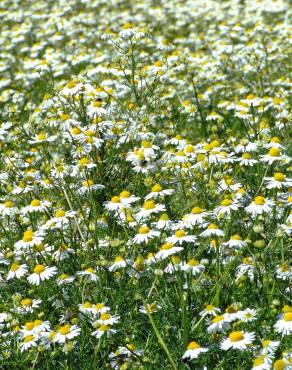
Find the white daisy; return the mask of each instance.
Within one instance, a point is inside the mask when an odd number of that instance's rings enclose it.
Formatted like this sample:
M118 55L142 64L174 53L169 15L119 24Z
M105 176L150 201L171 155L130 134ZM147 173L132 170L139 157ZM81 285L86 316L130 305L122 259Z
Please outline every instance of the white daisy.
M55 266L51 267L44 266L44 265L39 264L35 266L32 274L28 276L28 278L27 279L30 284L38 286L42 281L47 280L54 276L57 272L57 268Z
M290 335L292 332L292 312L285 312L282 317L275 323L274 327L275 331L281 334L282 334L282 336L286 335Z
M183 247L176 247L172 245L174 244L168 243L164 243L166 244L162 245L158 252L155 254L155 258L158 260L162 260L166 258L183 250Z
M208 348L204 348L200 346L197 342L193 341L192 341L188 344L187 349L182 358L183 359L191 359L189 360L195 359L202 353L204 353L208 351Z
M185 231L181 229L180 229L176 231L175 234L167 238L165 242L170 243L174 245L177 244L182 245L184 242L189 243L194 242L196 241L196 237L192 235L187 235Z
M250 332L236 331L229 333L228 339L227 337L221 344L221 348L224 350L227 350L231 348L234 349L245 350L254 341L255 337L254 333Z
M154 239L152 238L158 237L160 236L160 232L151 230L145 225L143 225L143 226L139 228L138 234L133 238L133 242L137 244L145 243L147 244L149 240Z
M250 213L253 216L251 217L255 217L258 215L262 215L263 213L267 213L271 212L274 203L272 200L266 199L262 196L256 196L252 202L251 201L250 205L245 208L246 212Z

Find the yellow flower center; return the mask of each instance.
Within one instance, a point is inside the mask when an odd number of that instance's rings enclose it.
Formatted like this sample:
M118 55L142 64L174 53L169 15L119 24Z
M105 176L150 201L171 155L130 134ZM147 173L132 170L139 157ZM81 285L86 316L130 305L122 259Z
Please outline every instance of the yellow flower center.
M43 140L46 138L46 133L44 132L40 132L37 136L38 140L42 141Z
M231 342L236 342L241 341L244 337L243 333L239 331L235 331L229 334L229 338Z
M13 263L10 268L11 271L14 272L18 270L20 266L18 263Z
M63 210L58 210L57 212L56 210L55 217L57 218L61 218L65 216L65 211Z
M200 346L197 342L193 341L189 343L187 347L188 350L192 350L200 348Z
M152 192L161 192L163 190L161 186L159 184L155 184L152 188Z
M243 159L251 159L252 158L251 154L247 153L244 153L242 156Z
M170 243L166 243L162 245L160 249L161 250L167 250L171 249L173 245Z
M285 175L283 173L279 172L278 172L274 174L274 178L276 181L283 182L285 179Z
M201 214L203 211L201 208L196 206L197 207L192 208L192 214Z
M81 131L78 127L74 127L71 131L72 135L78 135L82 132Z
M279 143L280 143L280 139L277 137L272 137L270 141L270 142Z
M65 324L67 325L61 326L58 330L58 332L63 335L67 335L70 331L71 326L69 324Z
M232 202L231 201L230 199L224 199L221 203L222 206L230 206Z
M160 216L159 220L164 221L165 221L169 220L169 216L165 213Z
M124 261L124 258L121 256L117 256L114 261L116 264L116 262L120 262Z
M175 236L178 238L184 237L186 235L184 230L178 230L175 232Z
M87 268L84 270L89 273L94 273L94 269L91 267Z
M212 323L216 323L221 321L224 320L224 316L220 315L216 316L216 317L212 319Z
M150 210L155 208L155 203L151 200L147 201L146 201L143 206L144 209L146 210Z
M287 364L288 363L283 360L278 360L276 361L275 361L274 365L274 369L277 370L282 370L286 368Z
M254 203L257 205L264 205L265 203L265 198L262 196L257 196L256 198L255 196Z
M12 201L6 201L5 200L4 205L6 208L10 208L14 206L12 205L14 205Z
M86 187L87 188L93 185L94 184L93 180L89 179L82 182L83 187Z
M108 331L109 330L109 326L107 325L101 325L99 328L100 331Z
M192 258L193 259L191 259L186 263L190 266L197 266L199 263L197 260Z
M98 101L94 101L96 102L93 102L92 106L93 104L93 107L97 108L98 107L102 107L102 102Z
M269 152L268 154L273 157L278 157L280 156L280 152L279 148L275 147L272 147L269 151Z
M33 273L40 274L45 271L45 266L40 264L36 265L33 271L35 272Z
M264 364L265 360L265 355L262 355L258 357L254 360L253 365L253 367L260 366L258 365Z
M120 203L120 197L119 196L115 196L111 198L111 202L114 203Z
M24 232L22 240L25 242L31 242L33 239L34 234L33 231L29 230L28 230Z
M212 223L208 225L208 229L218 229L218 226L215 224Z
M107 320L111 318L111 315L107 313L105 313L100 316L100 320L105 321L103 320Z
M292 312L289 312L285 313L283 318L285 322L286 321L288 322L292 321Z
M205 311L209 312L213 310L214 308L214 306L210 304L207 304L205 308Z
M32 330L34 327L34 322L28 322L26 323L25 324L25 329L28 330Z
M142 226L144 227L139 228L139 234L147 234L149 232L149 228L146 226Z
M265 340L263 340L262 343L263 347L267 347L271 342L271 340L267 339Z
M86 157L81 158L79 161L78 160L79 165L83 166L84 165L90 164L91 163L89 159Z
M99 303L95 305L95 308L98 310L102 309L104 306L104 304L103 303Z
M83 308L92 308L92 304L88 301L87 301L83 304Z
M32 304L32 300L28 298L24 299L22 299L20 303L21 303L22 306L30 306Z
M76 82L73 80L70 81L66 84L67 88L71 89L75 87L76 86Z
M34 337L33 335L27 335L29 336L25 336L23 339L23 342L26 343L31 341L35 338Z
M185 148L185 152L188 153L192 153L194 151L194 147L191 145L187 145Z
M152 144L150 142L146 141L142 141L142 146L145 148L152 148Z
M37 199L35 199L31 201L30 205L34 207L36 206L40 206L41 202Z
M237 234L233 234L235 235L231 236L231 240L242 240L242 238Z
M122 191L119 196L121 197L119 198L129 198L130 196L130 192L129 192L125 190L126 191Z

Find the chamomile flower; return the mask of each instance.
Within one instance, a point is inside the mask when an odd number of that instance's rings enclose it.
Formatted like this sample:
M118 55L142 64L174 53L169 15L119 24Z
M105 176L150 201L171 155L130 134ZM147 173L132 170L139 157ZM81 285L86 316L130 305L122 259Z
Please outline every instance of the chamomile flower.
M271 212L274 203L272 200L266 199L262 196L256 196L252 202L251 201L250 205L245 208L246 212L250 213L253 216L251 217L255 217L258 215L262 215L262 214Z
M27 279L30 284L38 286L43 281L47 280L51 278L57 273L57 269L55 266L51 267L47 267L47 266L40 264L38 264L34 267L33 272L31 275L29 275Z
M237 318L243 322L250 322L256 320L257 320L257 311L254 309L247 308L247 309L240 311L237 312Z
M37 345L37 338L33 335L30 334L23 337L21 342L20 343L20 349L21 353L33 347L36 347Z
M178 247L172 246L174 245L170 243L166 243L162 245L159 250L155 255L155 259L158 260L162 260L166 258L183 250L183 247Z
M148 201L145 201L143 206L140 211L136 214L135 214L134 218L140 221L140 220L149 218L152 214L163 212L165 211L165 206L162 204L155 204L155 202L151 200L146 200Z
M108 268L110 272L114 272L118 270L126 267L129 262L129 261L125 259L121 256L117 256L110 266Z
M91 333L96 339L100 339L104 334L107 337L109 337L116 333L116 330L112 329L109 325L100 325L96 330Z
M220 206L214 209L214 213L218 215L218 216L223 215L230 216L231 212L234 211L238 210L240 206L237 200L233 200L226 198L222 200Z
M14 246L17 251L26 250L29 248L33 247L33 246L41 244L43 240L43 238L40 233L35 232L31 230L26 230L23 234L23 235L22 239L15 243Z
M211 304L206 304L204 310L200 312L200 315L203 317L205 317L209 315L216 316L217 316L219 312L220 313L221 310L213 305Z
M179 226L183 225L187 228L192 228L192 227L197 225L201 225L205 222L205 218L209 215L209 212L205 211L201 208L197 206L195 207L193 207L190 213L184 216L181 223L179 223Z
M150 240L156 237L159 237L160 233L160 232L152 230L151 230L145 225L141 227L140 227L138 231L138 234L133 238L133 242L137 244L146 243L146 245L149 241Z
M187 234L184 230L180 229L175 231L175 234L167 238L165 242L170 243L174 245L177 244L181 245L184 243L188 243L195 242L197 238L195 236L191 235L187 235Z
M13 202L14 201L7 200L0 204L0 215L5 216L10 216L10 217L15 215L16 214L18 210L15 206Z
M19 306L15 308L15 311L21 314L31 313L34 312L35 309L39 308L40 305L42 301L41 299L37 299L25 298L19 302Z
M208 351L210 349L202 347L197 343L198 342L192 341L188 344L187 349L182 358L184 361L184 359L188 359L192 360L197 358L201 353L204 353Z
M187 262L182 264L182 268L181 266L182 271L189 272L194 276L202 272L205 268L205 266L199 263L200 262L193 258Z
M126 189L119 194L120 202L127 205L135 202L139 200L141 198L130 194Z
M242 154L241 158L238 159L240 165L243 166L249 166L251 167L255 165L255 164L259 162L255 159L253 159L252 155L249 153L247 152Z
M292 268L288 262L283 262L282 264L277 266L276 270L276 274L277 278L282 279L280 280L285 280L290 281L288 280L292 279Z
M153 223L158 230L171 230L173 222L169 219L169 216L165 213L163 213L159 218L157 222Z
M145 200L154 199L158 198L160 196L164 196L173 194L174 190L175 189L163 189L160 184L156 184L152 187L151 191L152 190L145 198Z
M6 279L8 280L16 278L19 279L28 273L28 268L26 264L19 264L16 262L11 265Z
M99 318L94 325L97 324L97 326L104 325L112 325L118 322L120 318L119 316L113 316L106 312L107 313L102 313Z
M97 269L96 269L92 267L89 267L81 271L79 271L75 274L78 275L89 281L96 281L98 280Z
M253 364L251 370L270 370L271 368L272 360L271 356L269 356L266 354L260 354L253 360Z
M21 213L25 215L25 214L29 213L40 212L44 211L49 207L51 203L50 202L45 200L43 201L41 201L37 199L33 199L30 204L31 205L26 206L21 209Z
M230 248L239 249L240 249L246 246L247 245L245 241L243 241L240 235L236 234L233 234L228 241L224 243L223 244Z
M105 186L101 184L95 184L93 180L91 179L87 179L82 182L82 187L81 187L77 190L82 194L83 194L90 191L101 190L105 188Z
M282 189L286 187L291 187L292 185L292 179L286 177L283 173L279 172L276 172L273 177L266 177L264 178L267 183L266 187L269 189Z
M200 236L205 237L220 236L218 237L224 236L224 231L220 229L219 229L217 225L213 223L210 223L208 226L208 228L200 234Z
M285 312L279 320L275 323L274 327L275 331L281 334L283 335L281 336L290 335L292 332L292 312Z
M283 162L288 161L288 157L285 155L283 155L278 147L272 147L271 149L270 147L268 154L263 155L262 154L261 159L263 162L267 162L270 165L277 161L279 162Z
M71 340L76 337L80 335L81 329L76 325L65 324L65 325L59 327L56 331L56 333L54 337L53 342L62 344L69 340Z
M236 331L232 332L231 332L227 338L223 340L221 344L221 348L224 350L235 349L244 350L248 348L248 346L252 344L255 338L255 337L254 333L250 332Z
M230 319L227 313L222 315L219 315L214 317L211 321L210 325L208 326L207 331L209 333L216 333L224 331L229 330L231 326L230 325Z

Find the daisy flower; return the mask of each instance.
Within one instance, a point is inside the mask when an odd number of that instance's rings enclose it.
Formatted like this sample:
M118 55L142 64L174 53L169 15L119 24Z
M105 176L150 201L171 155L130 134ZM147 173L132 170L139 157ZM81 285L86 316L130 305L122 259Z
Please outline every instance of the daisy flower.
M257 311L255 309L251 309L247 308L247 309L240 311L237 312L237 318L243 322L250 322L256 320L257 320Z
M182 268L181 266L182 271L189 272L194 276L202 272L205 268L205 266L199 263L200 262L193 258L187 262L182 264Z
M184 359L188 359L192 360L197 358L201 353L204 353L208 351L208 348L204 348L200 346L197 342L193 341L192 341L188 344L187 349L182 358L184 361Z
M25 298L21 300L20 303L19 307L16 307L15 311L22 314L27 313L32 313L35 309L39 308L40 304L41 304L42 300L38 299L35 299Z
M22 239L15 243L14 246L15 247L17 251L26 250L26 249L35 246L33 245L38 245L42 243L43 239L43 237L39 234L31 230L26 230L23 235Z
M137 201L141 198L133 195L131 195L131 193L126 190L123 190L119 195L119 196L121 203L128 205Z
M203 209L197 206L192 208L191 213L188 214L183 217L182 221L182 225L185 225L186 228L191 228L194 226L203 224L205 222L205 218L209 215L209 212L204 211Z
M207 331L209 333L217 333L223 331L229 330L230 328L230 319L228 314L225 314L216 316L212 319L211 320L211 324L208 326Z
M273 341L269 339L266 339L262 341L262 346L261 353L265 353L264 354L268 353L272 353L272 354L276 351L280 344L280 341Z
M89 281L98 281L97 270L92 267L89 267L82 271L79 271L75 274L83 277Z
M227 198L222 201L220 206L214 209L214 213L218 215L230 215L232 211L234 211L238 210L240 206L238 202L239 201L228 199Z
M274 327L275 331L281 334L282 334L282 336L286 335L290 335L292 332L292 312L285 312L281 318L275 323Z
M21 264L21 265L16 262L10 266L10 270L9 271L6 279L9 280L15 278L19 279L25 275L28 271L27 265L25 264Z
M9 200L7 200L0 204L0 215L5 216L13 216L17 213L18 209L15 207L13 202Z
M112 325L118 322L120 318L119 316L112 316L107 312L102 314L101 314L99 318L96 322L99 325L97 326L104 325Z
M55 212L55 217L54 217L47 221L43 227L45 229L50 229L61 228L69 224L71 218L73 218L76 214L76 212L74 211L65 211L62 209L60 209Z
M92 332L92 337L93 335L96 339L100 339L103 335L107 335L105 336L109 337L113 334L116 333L116 330L112 329L109 325L101 325L98 329Z
M238 234L235 234L231 236L230 240L224 243L223 244L230 248L240 249L241 248L245 247L247 245Z
M49 321L45 321L39 320L37 318L37 320L26 322L22 327L20 331L23 336L31 335L38 336L39 336L40 333L45 332L50 330L50 325Z
M68 340L71 340L76 337L80 335L81 329L76 325L65 324L65 325L59 327L56 332L53 342L60 343L64 343Z
M228 338L225 338L221 344L221 347L223 350L227 350L231 348L234 349L245 350L254 341L255 337L254 333L251 332L235 331L229 334Z
M57 268L55 266L51 267L44 266L44 265L39 264L35 266L32 274L28 276L28 278L27 279L30 284L38 286L42 281L47 280L54 276L57 272Z
M224 232L220 229L219 229L217 225L213 223L211 223L207 226L209 227L199 235L203 237L220 236L224 236Z
M129 261L124 259L122 256L117 256L109 268L109 271L114 272L119 269L124 268L128 265L126 264L130 262Z
M133 217L139 221L143 219L147 218L151 215L157 213L165 211L165 206L161 204L155 204L154 201L150 200L146 200L142 208L142 209Z
M189 242L195 242L197 238L195 236L191 235L187 235L185 231L181 229L180 229L176 231L174 235L171 236L166 239L166 242L171 244L173 245L177 244L181 245L185 242L191 243Z
M277 266L276 270L276 274L277 278L284 280L290 280L292 277L292 269L289 263L285 262L278 266Z
M271 370L272 358L266 354L260 354L254 359L253 364L251 370Z
M143 225L143 226L139 228L138 233L133 239L133 242L137 244L148 243L149 241L150 240L156 237L159 237L160 233L161 232L151 230L145 225Z
M252 202L251 201L250 205L245 208L246 212L250 213L253 216L251 217L255 217L258 215L262 215L263 213L267 213L271 212L273 204L275 203L272 200L266 199L262 196L256 196Z
M276 172L273 177L266 177L264 178L267 183L266 187L269 189L282 189L286 187L291 187L292 185L292 179L286 177L283 173L279 172Z
M159 218L157 222L153 223L153 224L156 228L160 230L165 229L163 230L168 230L172 229L172 226L173 222L169 219L169 216L165 213L163 213Z
M163 189L160 184L155 184L152 188L150 193L145 197L145 200L154 199L158 198L160 196L164 196L173 194L174 190L175 189Z
M174 244L168 243L164 243L159 250L155 255L155 258L158 260L162 260L166 258L183 250L183 247L176 247L172 245Z
M79 193L83 194L87 192L97 190L101 190L105 188L105 186L101 184L95 184L93 180L89 179L86 180L82 182L82 188L81 186L78 190Z
M276 161L288 161L288 157L284 155L282 155L279 148L277 147L273 147L269 150L268 154L264 155L261 156L261 160L264 162L266 162L271 165L273 163Z
M46 210L51 204L50 202L46 201L41 201L37 199L33 199L30 204L31 205L26 206L21 209L21 213L25 215L26 214L28 213L39 212Z
M241 158L238 159L240 167L241 166L251 166L251 167L255 165L255 164L259 162L251 157L253 156L249 153L243 153Z
M36 347L37 345L37 338L31 334L23 337L21 342L20 343L20 349L21 353L33 347Z
M216 307L211 304L206 304L204 310L200 312L200 314L202 317L206 317L208 315L217 316L220 311L221 311L220 309Z

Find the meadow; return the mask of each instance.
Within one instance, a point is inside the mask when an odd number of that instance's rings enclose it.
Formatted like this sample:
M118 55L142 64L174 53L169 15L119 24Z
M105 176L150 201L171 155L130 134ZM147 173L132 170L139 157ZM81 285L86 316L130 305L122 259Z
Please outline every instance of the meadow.
M0 369L134 370L292 370L292 269L291 82L291 2L282 0L57 0L1 0L0 5Z

